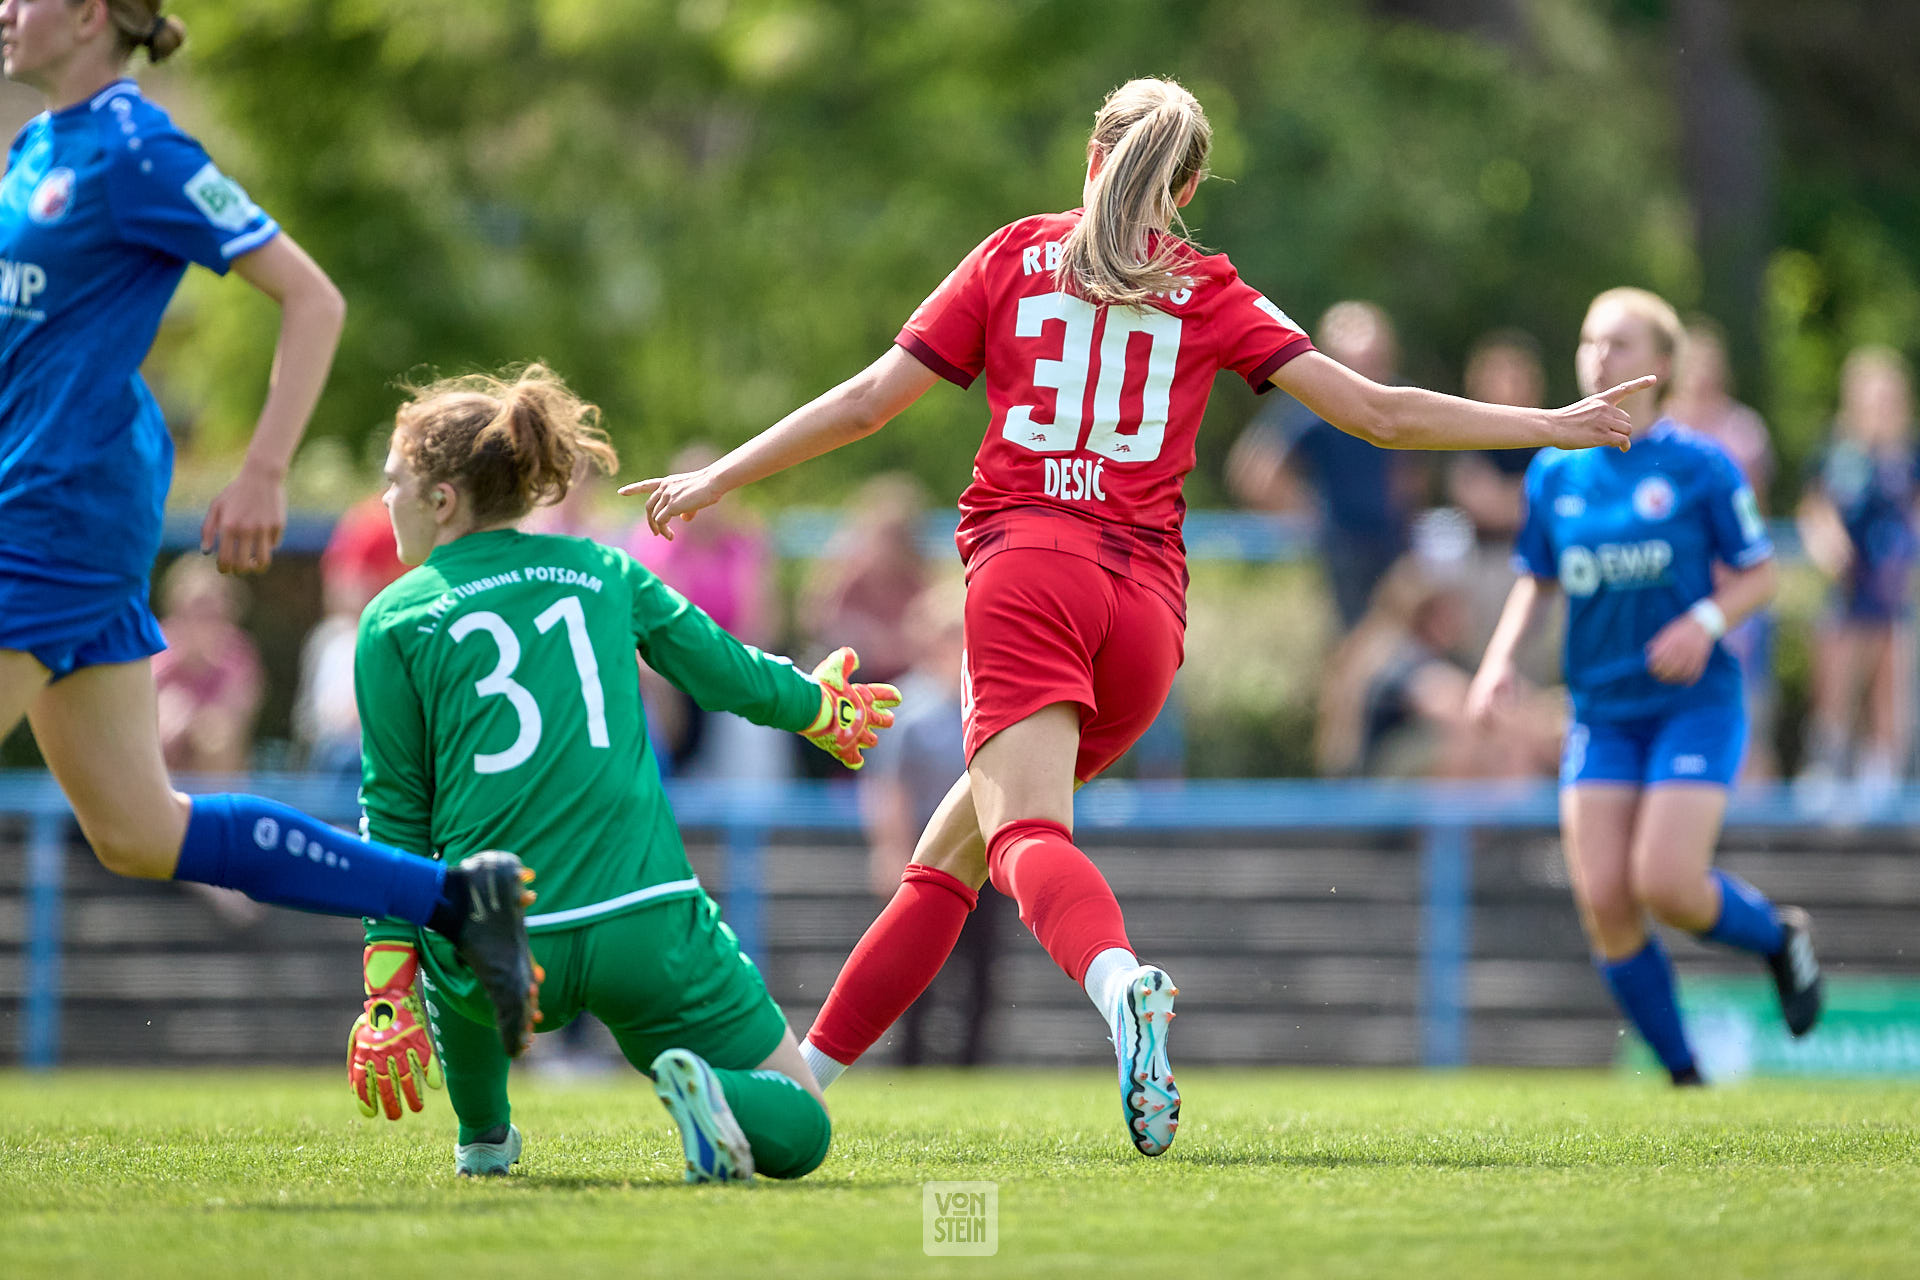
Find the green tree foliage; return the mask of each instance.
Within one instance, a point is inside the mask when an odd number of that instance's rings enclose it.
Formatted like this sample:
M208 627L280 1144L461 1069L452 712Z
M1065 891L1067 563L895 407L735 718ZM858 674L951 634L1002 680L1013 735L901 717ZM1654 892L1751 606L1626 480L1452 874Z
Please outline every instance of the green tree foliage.
M1879 342L1920 355L1920 167L1920 82L1914 75L1916 49L1920 49L1920 6L1861 0L1826 0L1815 6L1784 0L1756 0L1740 7L1747 55L1771 98L1782 154L1777 240L1766 278L1766 333L1773 423L1789 453L1802 457L1817 445L1833 415L1839 366L1849 348Z
M1663 100L1645 92L1591 3L1540 0L1529 54L1376 16L1357 0L941 0L407 0L252 0L244 4L180 3L194 36L183 74L227 137L220 157L335 277L351 300L348 335L315 431L357 443L390 415L396 376L546 358L604 405L630 473L648 473L685 439L739 440L878 355L914 306L979 238L1018 215L1077 204L1084 134L1105 91L1134 74L1175 74L1196 90L1217 124L1217 174L1189 213L1198 236L1305 322L1341 296L1372 296L1402 320L1412 376L1448 386L1473 335L1494 324L1525 324L1546 339L1557 391L1570 391L1570 342L1586 298L1603 286L1635 281L1686 295L1696 274L1671 170ZM168 381L200 410L209 441L236 445L256 410L272 341L271 312L195 281ZM985 413L979 391L934 393L889 432L767 487L769 499L832 497L872 468L906 465L945 495L962 486ZM1192 496L1208 500L1226 432L1214 431ZM1243 417L1251 400L1222 388L1220 416Z

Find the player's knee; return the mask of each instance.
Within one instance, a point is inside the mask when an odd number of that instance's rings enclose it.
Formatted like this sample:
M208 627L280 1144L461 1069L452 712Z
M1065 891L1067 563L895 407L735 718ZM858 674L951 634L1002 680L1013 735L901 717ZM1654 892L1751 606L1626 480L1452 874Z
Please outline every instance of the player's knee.
M1633 893L1639 907L1664 922L1690 926L1694 916L1698 914L1703 884L1694 882L1698 877L1689 877L1666 869L1650 869L1636 876Z
M1641 932L1643 916L1640 905L1624 884L1587 895L1581 902L1582 912L1591 940L1606 950Z
M143 828L120 820L81 820L81 830L102 866L120 876L149 879L166 879L171 877L178 857L177 841L170 846L152 827Z

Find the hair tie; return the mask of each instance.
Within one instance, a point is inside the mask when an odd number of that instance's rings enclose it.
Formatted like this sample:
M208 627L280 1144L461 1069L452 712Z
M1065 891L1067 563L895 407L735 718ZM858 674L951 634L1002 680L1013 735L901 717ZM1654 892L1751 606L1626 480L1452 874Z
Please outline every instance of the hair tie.
M154 43L166 27L168 21L164 16L156 14L153 23L146 35L140 42L144 46L152 50Z

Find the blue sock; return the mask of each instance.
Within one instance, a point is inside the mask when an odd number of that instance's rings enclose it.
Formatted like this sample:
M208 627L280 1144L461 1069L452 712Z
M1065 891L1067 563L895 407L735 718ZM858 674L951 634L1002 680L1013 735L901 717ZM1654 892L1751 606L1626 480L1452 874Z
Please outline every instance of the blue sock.
M1720 891L1721 907L1719 916L1713 925L1699 935L1703 939L1766 956L1777 954L1784 942L1783 932L1772 903L1753 886L1741 879L1715 868L1710 874Z
M1678 1011L1672 966L1664 949L1656 938L1650 938L1643 950L1623 960L1595 962L1619 1006L1667 1070L1675 1075L1693 1070L1694 1060Z
M248 794L195 795L174 878L236 889L264 903L327 914L401 920L426 925L441 901L447 868L441 862L368 842L284 805Z

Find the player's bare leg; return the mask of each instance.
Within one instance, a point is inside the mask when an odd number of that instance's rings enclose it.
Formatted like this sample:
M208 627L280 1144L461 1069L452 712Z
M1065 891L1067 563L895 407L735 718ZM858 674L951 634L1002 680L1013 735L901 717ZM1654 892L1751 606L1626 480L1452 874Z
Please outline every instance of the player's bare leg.
M1180 1098L1166 1050L1176 988L1163 969L1140 964L1127 940L1120 910L1105 879L1072 841L1072 801L1080 739L1081 708L1075 703L1054 703L993 736L977 750L968 769L981 831L988 833L988 862L995 886L1018 902L1022 920L1065 972L1079 982L1108 1023L1114 1041L1123 1114L1129 1139L1144 1154L1155 1157L1168 1149L1179 1126Z
M1643 794L1631 854L1635 898L1660 920L1711 942L1754 953L1768 965L1788 1028L1795 1037L1807 1034L1818 1018L1823 1004L1823 983L1812 945L1810 915L1801 907L1773 905L1755 886L1712 865L1728 800L1726 788L1703 784L1669 783L1651 787Z
M190 800L172 787L161 752L155 688L149 661L89 667L41 689L28 715L39 748L71 805L82 832L102 864L119 875L163 880L174 875L190 812Z
M1634 895L1631 870L1631 839L1640 801L1640 787L1629 783L1583 783L1560 790L1560 807L1564 854L1583 928L1596 957L1603 961L1621 960L1640 951L1648 941L1645 917Z
M1643 791L1635 782L1585 782L1561 788L1560 801L1564 852L1584 928L1593 950L1595 964L1621 1011L1660 1060L1676 1085L1701 1083L1679 1012L1671 963L1661 942L1651 934L1632 883L1632 837Z
M987 882L986 838L982 835L973 793L972 776L968 774L960 777L940 803L916 844L911 862L943 871L977 890Z
M13 650L0 650L0 738L10 734L26 714L33 701L47 682L50 674L46 667L30 654Z
M823 1091L801 1054L798 1043L790 1029L780 1044L756 1069L763 1071L775 1071L793 1080L817 1100L823 1108L827 1105Z

